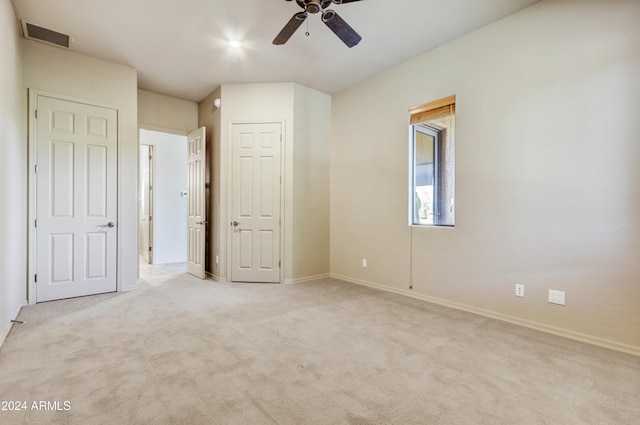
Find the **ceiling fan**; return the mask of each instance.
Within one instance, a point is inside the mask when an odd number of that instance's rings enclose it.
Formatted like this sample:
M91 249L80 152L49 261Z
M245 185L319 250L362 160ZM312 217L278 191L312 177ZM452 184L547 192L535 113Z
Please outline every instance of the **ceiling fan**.
M277 45L285 44L293 34L302 24L307 18L309 14L314 14L321 13L322 22L328 27L350 48L358 44L361 40L361 36L350 26L332 9L327 9L332 3L337 4L341 4L353 2L361 0L295 0L300 7L305 11L296 13L288 22L272 42Z

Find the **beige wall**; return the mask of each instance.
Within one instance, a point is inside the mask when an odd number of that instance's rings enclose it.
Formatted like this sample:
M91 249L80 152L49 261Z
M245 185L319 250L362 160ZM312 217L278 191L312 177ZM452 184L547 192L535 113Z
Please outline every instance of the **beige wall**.
M134 69L32 41L24 40L23 45L23 81L26 97L26 88L34 89L86 100L120 109L120 125L118 161L119 177L119 219L118 223L119 251L119 288L123 290L134 289L136 285L138 255L137 250L137 157L138 153L137 118L137 74Z
M294 282L329 274L329 169L331 126L331 98L327 95L300 85L294 85L294 101L293 174L292 183L293 215L291 231L292 239L292 254L288 274L288 281Z
M143 90L137 90L138 112L138 123L140 127L151 130L177 134L186 135L197 129L198 125L198 104L193 102L151 92Z
M328 161L330 114L330 98L326 95L292 83L271 84L227 84L220 87L199 104L199 122L207 127L208 140L214 144L210 149L211 196L210 201L211 212L209 221L213 223L210 239L210 260L212 273L218 280L225 281L229 278L229 258L228 254L230 165L229 129L232 122L283 122L284 206L282 213L282 227L284 243L281 248L283 264L283 282L296 282L313 276L328 274L328 203ZM315 201L309 194L297 197L306 191L318 190L318 197ZM319 208L309 209L318 200L323 200L327 203ZM219 110L212 105L215 98L220 98L222 103ZM312 227L297 235L296 230L302 232L305 226ZM315 114L314 122L307 118ZM219 256L219 264L215 263L215 256Z
M16 317L22 304L26 299L26 286L25 282L26 272L27 246L26 230L27 206L27 145L25 139L25 116L24 112L25 98L22 88L21 75L21 55L19 29L10 1L0 1L0 50L2 57L0 64L0 143L2 147L0 158L0 197L2 206L0 210L0 345L10 329L10 321Z
M331 274L344 278L627 351L640 353L640 144L637 139L640 132L640 2L617 0L607 2L570 0L545 1L390 70L333 98L331 161ZM457 95L456 186L456 228L408 227L408 108L453 94ZM551 305L546 301L548 288L566 291L566 306ZM514 283L526 284L526 297L514 297ZM362 258L368 259L368 268L361 268Z

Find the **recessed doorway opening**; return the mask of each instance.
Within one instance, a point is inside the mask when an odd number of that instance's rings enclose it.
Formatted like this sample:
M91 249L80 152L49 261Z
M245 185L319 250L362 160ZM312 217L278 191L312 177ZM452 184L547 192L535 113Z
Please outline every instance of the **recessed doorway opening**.
M139 136L139 186L138 190L139 232L139 245L140 277L148 277L161 274L173 274L186 272L187 250L187 207L188 203L187 180L187 136L140 129Z

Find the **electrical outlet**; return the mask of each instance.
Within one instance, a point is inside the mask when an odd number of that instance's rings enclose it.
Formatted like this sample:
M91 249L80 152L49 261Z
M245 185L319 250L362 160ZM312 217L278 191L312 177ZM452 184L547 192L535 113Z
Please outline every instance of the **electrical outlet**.
M561 305L565 305L565 293L564 291L552 290L550 288L548 299L549 303L551 303Z
M515 295L519 297L524 297L524 285L522 284L515 284Z
M366 259L362 259L362 266L363 268L367 268L367 261Z

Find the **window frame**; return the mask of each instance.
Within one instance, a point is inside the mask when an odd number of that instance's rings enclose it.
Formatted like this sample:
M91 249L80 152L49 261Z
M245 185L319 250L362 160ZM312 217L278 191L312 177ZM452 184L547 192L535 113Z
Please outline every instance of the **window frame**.
M444 208L447 208L445 197L445 181L449 178L453 179L452 187L455 187L455 153L452 158L445 161L445 143L452 143L455 152L455 95L454 95L409 109L410 118L409 133L409 163L410 167L409 174L409 212L408 216L410 226L430 227L455 227L455 189L450 189L453 193L452 200L452 222L444 222ZM433 223L421 223L416 207L418 198L417 183L418 166L417 161L417 133L425 134L433 138L433 171L432 175L433 195L432 203ZM454 117L454 121L451 128L446 131L430 124L428 122L448 116ZM446 176L447 161L453 163L452 175ZM452 138L446 141L443 138Z

